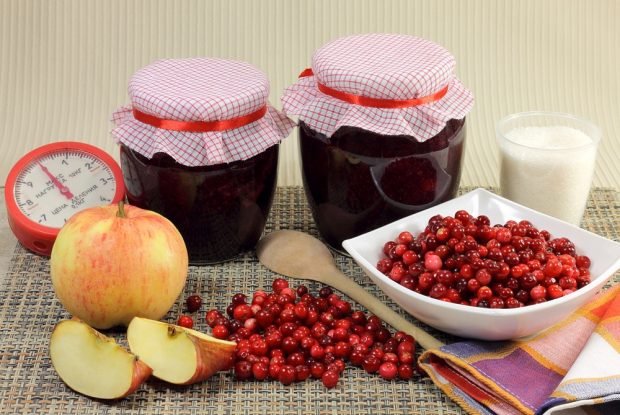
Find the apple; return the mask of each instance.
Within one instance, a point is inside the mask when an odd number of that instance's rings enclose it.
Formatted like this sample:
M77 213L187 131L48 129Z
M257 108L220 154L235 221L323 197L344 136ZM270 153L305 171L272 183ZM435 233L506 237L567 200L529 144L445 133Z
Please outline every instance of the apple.
M219 371L229 369L232 364L235 353L236 343L215 338L195 330L154 320L137 317L132 320L127 329L127 338L130 350L148 365L153 368L153 376L170 383L186 385L202 381Z
M60 377L71 389L88 396L101 399L116 399L124 397L132 393L151 375L152 371L150 367L116 343L114 339L104 335L78 319L60 321L55 327L52 333L49 347L52 364Z
M171 308L185 285L188 269L188 253L182 236L170 221L157 213L121 203L120 204L88 208L73 215L61 229L52 248L50 262L51 278L56 295L62 304L69 312L97 329L105 329L120 325L127 326L133 317L140 316L160 320Z

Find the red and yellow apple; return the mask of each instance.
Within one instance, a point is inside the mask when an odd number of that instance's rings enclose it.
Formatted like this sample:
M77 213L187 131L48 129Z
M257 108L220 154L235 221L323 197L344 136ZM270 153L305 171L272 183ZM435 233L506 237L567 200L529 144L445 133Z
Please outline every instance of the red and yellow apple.
M104 329L120 325L127 326L134 316L139 316L157 320L162 318L171 308L185 285L188 269L188 253L182 236L170 221L157 213L121 203L117 205L94 207L79 212L70 218L60 231L52 249L50 261L51 278L56 295L64 307L73 315L95 328Z
M102 399L116 399L124 397L135 391L152 373L151 368L119 345L112 338L105 336L78 319L60 321L53 330L50 341L50 355L52 364L60 377L69 387L78 392L91 397Z
M180 326L143 318L136 317L130 323L127 330L127 339L131 351L153 369L153 376L173 384L191 384L205 380L220 370L225 370L231 368L236 348L236 343L215 338L196 330L185 328Z

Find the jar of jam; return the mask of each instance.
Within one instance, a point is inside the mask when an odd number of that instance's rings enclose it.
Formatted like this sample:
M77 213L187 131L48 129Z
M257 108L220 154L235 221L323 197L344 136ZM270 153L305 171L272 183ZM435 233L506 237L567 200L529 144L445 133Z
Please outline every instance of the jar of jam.
M406 35L386 34L367 34L341 38L327 44L314 53L311 69L303 71L297 83L287 88L282 99L284 112L299 117L299 141L304 189L320 235L333 249L340 250L343 241L455 197L459 185L465 138L465 117L474 104L472 95L453 74L455 62L451 54L441 46L427 40Z
M206 264L226 261L255 246L263 231L275 191L280 141L289 134L295 124L267 102L270 83L262 72L247 63L220 59L196 58L160 60L136 72L128 83L131 106L119 109L113 116L115 124L112 134L120 146L120 159L129 203L161 214L173 222L185 239L191 264Z

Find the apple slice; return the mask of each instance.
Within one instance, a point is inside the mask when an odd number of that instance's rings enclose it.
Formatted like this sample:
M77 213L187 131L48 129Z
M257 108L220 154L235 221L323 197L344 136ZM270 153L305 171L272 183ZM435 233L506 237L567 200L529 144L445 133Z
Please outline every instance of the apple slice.
M152 368L154 376L170 383L186 385L202 381L219 371L230 368L234 357L236 346L235 342L220 340L198 331L167 323L139 317L134 317L127 328L127 338L131 351Z
M94 398L107 399L116 399L124 397L135 391L151 374L151 368L131 354L111 338L104 335L78 319L60 321L55 327L51 336L49 348L52 363L59 376L69 387L77 392Z

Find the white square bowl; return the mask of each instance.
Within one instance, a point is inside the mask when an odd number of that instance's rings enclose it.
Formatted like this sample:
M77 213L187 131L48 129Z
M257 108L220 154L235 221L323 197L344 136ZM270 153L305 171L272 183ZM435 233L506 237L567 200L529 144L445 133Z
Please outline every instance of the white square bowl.
M489 340L507 340L532 335L564 319L581 306L591 300L620 266L620 244L498 196L484 189L477 189L464 195L343 242L343 246L369 277L397 304L417 319L439 330L461 337ZM452 216L461 208L474 216L487 215L493 224L504 223L510 220L529 220L536 228L548 230L554 238L567 236L574 244L578 254L588 256L591 260L591 283L566 296L543 303L514 309L490 309L450 303L422 295L404 287L377 270L375 265L384 256L382 250L384 243L395 239L399 233L406 230L416 235L423 231L431 217L435 215Z

